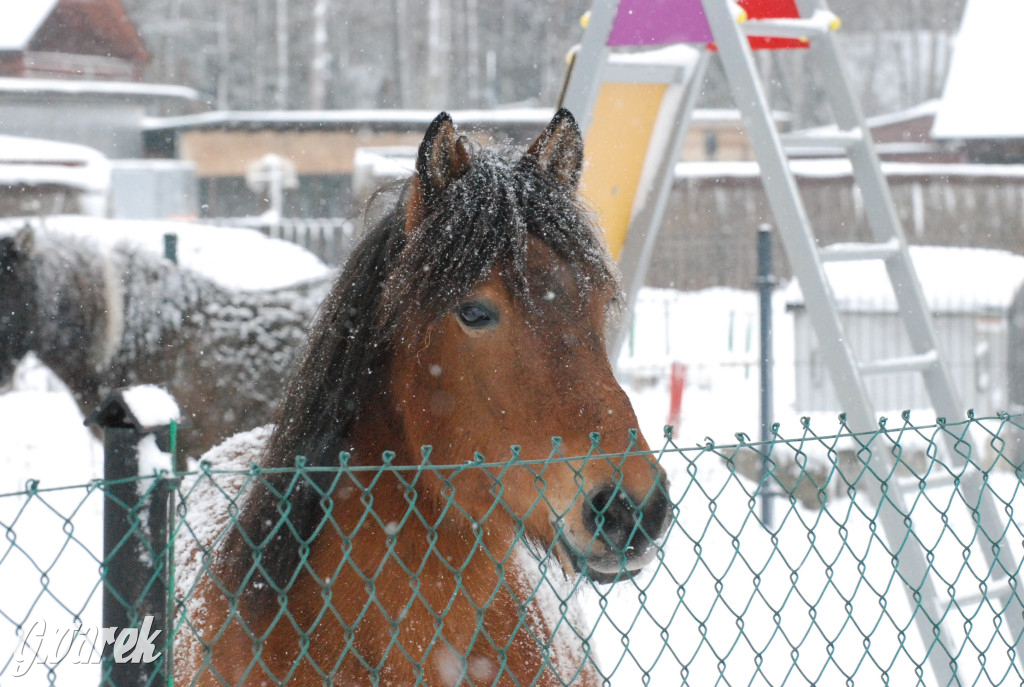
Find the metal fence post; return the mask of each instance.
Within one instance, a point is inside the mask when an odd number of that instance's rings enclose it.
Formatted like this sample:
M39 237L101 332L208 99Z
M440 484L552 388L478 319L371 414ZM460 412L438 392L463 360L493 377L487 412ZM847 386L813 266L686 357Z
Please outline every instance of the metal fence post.
M163 234L164 257L168 260L178 265L178 234L171 232Z
M167 452L170 444L171 426L177 417L170 417L155 424L145 424L139 418L139 408L132 408L131 389L120 389L111 393L86 420L86 424L100 427L104 434L104 484L103 569L104 583L102 621L104 628L116 628L115 636L125 634L125 639L103 645L102 685L165 685L170 674L170 626L168 597L170 590L169 512L176 480L160 476L142 478L140 467L140 452ZM147 442L155 442L155 446L143 446ZM172 467L168 455L166 469Z
M767 453L771 436L771 425L774 419L773 398L774 391L773 372L772 292L776 284L772 266L772 227L768 224L761 224L758 229L758 242L757 247L758 263L757 284L759 292L760 327L760 381L761 441L766 454L762 459L762 472L760 485L761 519L764 526L769 529L772 527L772 493L770 482L772 462Z

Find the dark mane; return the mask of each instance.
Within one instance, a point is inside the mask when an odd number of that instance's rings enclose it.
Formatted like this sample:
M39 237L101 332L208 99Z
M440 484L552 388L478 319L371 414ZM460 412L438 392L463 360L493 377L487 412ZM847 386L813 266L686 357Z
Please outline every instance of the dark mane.
M508 148L475 151L470 168L447 188L437 210L427 215L416 231L406 235L405 208L409 193L403 193L383 219L367 233L324 302L311 329L305 354L297 365L274 418L275 426L263 459L263 468L289 468L301 454L309 466L336 466L340 452L348 449L352 430L367 399L386 397L392 343L397 332L418 332L450 310L497 267L512 295L529 306L534 300L526 274L528 240L540 240L572 270L584 299L596 289L618 288L617 277L591 218L571 191L537 166L535 159ZM224 551L238 577L226 581L236 588L254 586L244 578L253 565L277 592L287 587L297 570L300 548L311 540L324 515L323 494L329 490L329 480L290 487L291 473L268 474L250 493L238 517L239 528L229 532ZM290 506L286 524L278 506L284 494ZM353 456L353 462L370 463L376 456ZM239 560L250 560L251 566L237 565Z

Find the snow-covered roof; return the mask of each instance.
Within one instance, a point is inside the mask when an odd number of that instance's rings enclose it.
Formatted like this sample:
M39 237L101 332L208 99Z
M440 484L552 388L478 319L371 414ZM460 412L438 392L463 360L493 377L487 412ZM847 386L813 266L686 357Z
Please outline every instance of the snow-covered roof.
M0 93L54 93L78 95L87 95L91 94L174 98L195 101L201 99L197 90L188 87L176 85L118 81L107 81L18 78L0 78Z
M929 307L934 312L1000 312L1007 309L1015 296L1024 285L1024 256L1000 250L956 247L910 246L910 253ZM826 262L825 269L839 308L846 312L896 312L896 301L882 261L862 262ZM792 280L783 294L788 305L802 305L803 297L797 281Z
M118 220L72 215L46 217L45 224L47 230L89 239L99 245L110 247L126 241L162 256L165 233L175 233L178 237L178 259L182 266L196 271L225 287L248 290L275 289L324 278L332 273L332 269L303 247L288 241L268 237L254 229L219 227L202 224L172 221ZM0 235L16 231L26 224L23 218L2 218L0 222Z
M32 138L0 135L0 162L12 162L23 163L31 161L37 161L61 164L82 163L105 158L99 151L84 145Z
M239 128L259 128L277 126L286 126L292 128L350 128L366 126L401 127L416 130L424 129L438 114L437 110L399 109L350 109L346 110L279 110L257 111L215 111L172 117L151 117L144 120L144 128L148 130ZM549 122L555 111L550 107L520 107L516 108L453 110L449 112L457 125L470 127L491 124L524 124L541 128ZM693 111L692 122L740 122L740 116L736 109L697 108ZM779 121L787 119L789 115L777 112L772 115Z
M915 176L981 177L1016 178L1024 177L1024 165L1018 164L917 163L912 162L881 162L881 168L886 177ZM696 161L678 163L674 170L675 178L710 178L737 177L756 178L761 174L757 161ZM813 158L809 159L795 159L790 162L790 168L796 177L811 178L834 178L847 177L852 174L852 167L848 158Z
M2 19L0 23L0 51L19 51L25 49L32 38L46 19L50 15L59 0L0 0L0 15Z
M276 125L293 127L330 128L378 124L414 128L425 128L439 113L435 110L389 109L350 109L346 110L280 110L258 111L216 111L177 117L147 119L143 125L149 130L221 128L250 128ZM509 108L493 110L454 110L449 112L456 123L477 122L546 124L553 115L553 108Z
M27 185L56 184L91 191L104 191L110 187L110 165L106 157L97 150L83 145L39 139L0 135L0 184Z
M1024 43L1021 39L1021 31L1024 26L1024 3L1017 0L968 0L932 133L934 138L1024 138L1024 91L1021 87L1021 66L1024 62Z

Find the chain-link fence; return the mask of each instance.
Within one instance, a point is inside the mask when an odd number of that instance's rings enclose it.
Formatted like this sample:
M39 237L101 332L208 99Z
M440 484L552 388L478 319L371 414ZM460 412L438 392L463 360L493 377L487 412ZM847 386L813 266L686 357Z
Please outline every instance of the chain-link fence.
M612 536L617 493L596 498L580 478L570 502L591 512L594 550L614 540L648 551L641 559L620 551L623 568L615 583L587 568L589 550L565 546L571 515L546 496L552 464L566 464L579 476L587 465L602 463L621 476L624 456L563 457L557 448L543 461L512 454L497 463L479 458L460 466L431 464L428 451L418 466L357 466L344 456L336 469L296 466L283 472L205 463L197 473L46 490L36 483L0 498L0 685L121 683L120 664L148 666L142 682L186 684L415 684L806 685L810 684L989 685L1024 683L1024 593L1019 584L1024 553L1024 417L1007 415L925 426L888 422L872 433L818 432L808 424L787 436L776 431L771 441L680 447L670 441L654 456L668 474L669 528L651 544L642 516L634 517L626 540ZM231 536L249 495L278 498L277 520L262 539ZM318 525L308 537L294 527L291 494L314 489ZM128 529L104 555L101 511L118 509ZM290 539L297 555L284 576L270 571L270 548ZM122 624L139 632L106 631L107 604L128 609ZM514 470L532 475L530 499L505 488ZM535 514L551 525L553 537L536 536ZM483 516L464 507L466 498L488 501ZM772 525L761 523L762 498L768 498ZM239 557L230 542L242 541L254 549ZM636 575L632 559L647 563Z

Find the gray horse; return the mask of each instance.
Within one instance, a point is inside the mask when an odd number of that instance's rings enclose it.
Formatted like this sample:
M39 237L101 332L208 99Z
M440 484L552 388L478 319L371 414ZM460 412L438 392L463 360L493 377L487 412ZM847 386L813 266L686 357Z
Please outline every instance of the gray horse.
M230 435L267 422L292 367L306 341L306 328L330 285L330 277L268 291L242 291L225 288L200 275L126 242L106 250L85 239L26 227L0 239L0 389L7 387L20 360L31 351L68 386L84 415L93 410L109 391L120 386L149 383L165 385L181 407L186 424L179 435L179 455L197 455Z

